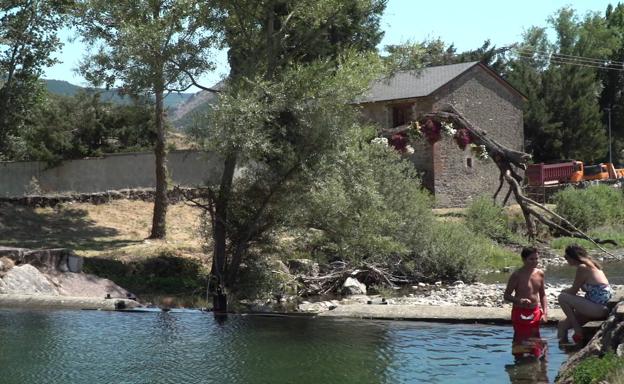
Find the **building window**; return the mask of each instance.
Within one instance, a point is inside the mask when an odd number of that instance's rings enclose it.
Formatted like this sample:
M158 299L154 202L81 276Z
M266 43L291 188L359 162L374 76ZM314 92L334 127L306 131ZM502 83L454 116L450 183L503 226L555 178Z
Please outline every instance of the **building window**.
M412 118L412 109L413 103L407 103L405 104L398 104L392 106L392 127L395 127L407 124L407 123L411 122Z
M466 167L470 169L474 168L473 167L473 159L469 157L467 158L466 159Z

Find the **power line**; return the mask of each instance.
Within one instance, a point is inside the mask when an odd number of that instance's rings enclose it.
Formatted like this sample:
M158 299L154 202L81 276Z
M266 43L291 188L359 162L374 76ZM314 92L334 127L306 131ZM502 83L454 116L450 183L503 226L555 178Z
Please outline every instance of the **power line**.
M530 54L534 54L540 56L555 56L559 58L570 60L574 60L588 63L592 63L602 65L618 65L624 67L624 62L615 61L607 59L602 59L592 58L581 56L570 55L558 53L554 53L528 48L512 48L519 52Z
M515 50L519 57L527 59L533 59L537 56L547 60L552 63L566 65L572 65L589 68L604 70L624 71L624 63L611 61L601 61L597 59L585 58L578 56L575 57L568 55L551 54L538 51L532 51L535 53L530 53L530 50L520 51L522 50ZM581 61L585 59L587 61Z

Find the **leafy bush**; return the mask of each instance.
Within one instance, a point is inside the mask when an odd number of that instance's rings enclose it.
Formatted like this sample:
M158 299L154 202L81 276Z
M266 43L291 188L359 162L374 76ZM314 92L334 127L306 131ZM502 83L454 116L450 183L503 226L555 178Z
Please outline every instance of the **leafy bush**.
M321 259L340 259L357 263L361 261L384 262L391 256L406 255L423 244L433 221L430 195L421 186L420 180L412 164L386 145L376 144L355 143L344 150L337 159L327 163L314 181L306 198L299 203L300 222L295 224L319 230L308 248L313 248Z
M422 249L416 249L414 255L415 268L416 272L423 279L430 281L441 280L446 281L461 280L465 282L472 282L476 280L490 256L487 252L491 241L483 236L476 235L463 225L457 223L439 222L434 225L430 233L430 238Z
M620 191L605 185L598 185L583 189L568 188L558 193L553 197L556 205L556 212L570 221L581 230L586 230L600 226L621 223L624 219L624 196Z
M207 272L203 264L199 260L177 256L168 252L163 252L157 256L138 261L124 262L116 260L94 257L85 259L84 268L85 272L108 278L121 286L138 295L163 293L170 294L189 294L199 292L204 292L207 282Z
M496 204L490 199L486 197L480 197L471 203L466 212L466 222L468 227L475 233L484 235L494 240L499 241L509 240L511 236L511 232L509 228L508 218L502 207Z
M601 358L597 357L591 357L584 360L575 368L572 374L574 384L590 384L602 382L606 377L616 371L624 369L624 359L618 357L613 353L608 353Z

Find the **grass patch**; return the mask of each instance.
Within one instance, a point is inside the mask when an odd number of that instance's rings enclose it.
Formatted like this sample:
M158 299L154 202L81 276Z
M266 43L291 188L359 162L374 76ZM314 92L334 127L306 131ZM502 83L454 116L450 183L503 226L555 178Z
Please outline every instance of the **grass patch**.
M616 241L619 246L614 246L610 244L605 244L601 245L606 249L616 249L624 247L624 226L616 226L614 227L603 227L591 230L586 232L590 237L602 239L602 240L609 239ZM550 243L551 248L559 250L564 250L568 245L577 244L589 250L599 250L599 248L590 241L583 239L567 237L554 238Z
M485 262L487 269L492 269L499 270L505 267L519 267L523 264L520 256L517 252L507 249L496 244L492 243L493 244L483 244L483 253L486 255Z
M576 384L592 384L601 382L608 376L624 370L624 359L618 357L613 353L608 353L601 358L597 357L591 357L584 360L572 371L573 382Z
M0 245L34 249L43 248L69 248L85 258L84 271L106 278L138 295L178 295L182 296L205 295L206 277L211 260L204 252L203 238L199 231L201 214L199 209L182 204L169 205L167 217L167 238L163 240L147 240L151 227L153 203L133 200L116 200L106 204L68 203L52 208L30 208L4 204L0 205Z
M165 253L174 253L182 256L203 257L202 243L203 239L199 232L201 210L182 204L170 205L167 216L167 240L146 240L151 228L153 203L129 200L116 200L106 204L96 205L84 203L69 203L60 205L54 208L31 208L4 204L0 204L0 237L2 245L34 249L43 248L71 248L79 255L86 257L112 257L122 260L142 259Z

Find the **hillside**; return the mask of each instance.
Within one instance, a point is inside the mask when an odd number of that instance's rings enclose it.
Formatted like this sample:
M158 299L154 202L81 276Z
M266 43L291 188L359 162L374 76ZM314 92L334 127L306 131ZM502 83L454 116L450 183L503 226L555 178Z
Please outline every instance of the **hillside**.
M177 106L177 107L170 116L174 126L180 130L184 130L192 125L197 115L207 111L210 106L216 104L218 96L215 92L204 91L200 91L189 98ZM224 81L220 81L211 88L217 90L223 89L225 84Z
M49 79L43 79L47 89L50 93L67 96L73 96L83 91L90 92L100 92L102 96L102 100L108 101L119 104L126 104L130 102L129 98L119 95L115 89L110 90L77 86L66 81ZM171 93L165 97L164 101L165 107L173 111L195 95L192 93Z

